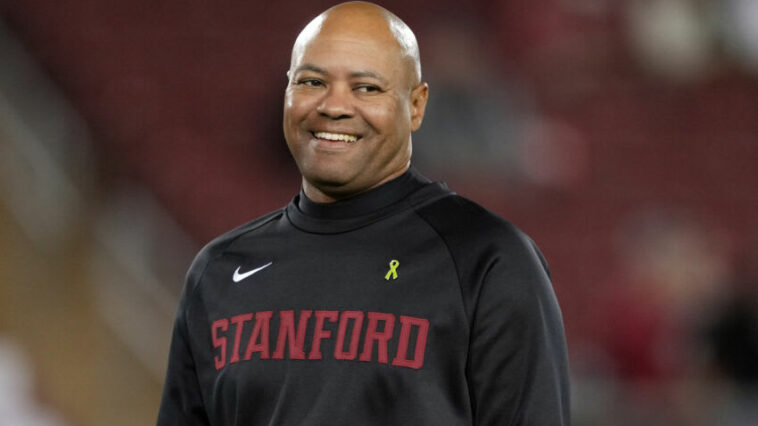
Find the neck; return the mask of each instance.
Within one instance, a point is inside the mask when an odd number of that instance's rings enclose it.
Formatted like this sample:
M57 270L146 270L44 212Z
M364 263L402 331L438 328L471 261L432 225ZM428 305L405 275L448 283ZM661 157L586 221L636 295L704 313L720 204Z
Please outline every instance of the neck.
M354 191L350 191L330 190L308 181L303 176L302 183L303 191L309 200L318 203L332 203L341 200L350 198L362 193L368 191L394 179L400 176L408 170L410 163L407 166L387 176L371 186Z

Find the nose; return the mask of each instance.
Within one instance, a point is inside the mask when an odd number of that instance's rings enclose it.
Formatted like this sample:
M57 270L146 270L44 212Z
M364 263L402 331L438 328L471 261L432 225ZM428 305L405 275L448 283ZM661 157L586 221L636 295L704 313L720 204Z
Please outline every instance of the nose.
M325 92L323 97L315 110L321 115L333 119L342 119L352 117L354 112L352 103L350 87L343 87L343 85L333 85Z

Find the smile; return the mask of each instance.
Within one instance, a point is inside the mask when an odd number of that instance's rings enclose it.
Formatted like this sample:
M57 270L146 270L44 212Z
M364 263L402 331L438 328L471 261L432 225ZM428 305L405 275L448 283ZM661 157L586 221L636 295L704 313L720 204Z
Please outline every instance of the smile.
M358 136L347 134L336 133L322 132L314 132L314 136L319 139L323 139L331 141L342 141L350 143L354 142L358 140Z

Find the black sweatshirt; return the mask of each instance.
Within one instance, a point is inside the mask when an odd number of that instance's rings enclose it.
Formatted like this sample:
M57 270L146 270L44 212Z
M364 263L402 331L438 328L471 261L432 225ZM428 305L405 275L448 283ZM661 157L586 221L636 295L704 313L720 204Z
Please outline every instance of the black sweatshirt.
M544 259L532 241L514 226L472 202L452 193L442 184L429 182L412 168L401 177L349 200L317 205L300 193L289 205L220 236L201 250L190 268L176 318L158 425L529 425L554 426L569 425L569 393L565 337L560 313Z

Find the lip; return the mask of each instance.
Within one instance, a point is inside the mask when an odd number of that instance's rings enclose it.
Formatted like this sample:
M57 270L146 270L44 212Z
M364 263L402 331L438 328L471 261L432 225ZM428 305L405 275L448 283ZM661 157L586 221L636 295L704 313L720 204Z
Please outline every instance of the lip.
M315 130L309 131L312 139L320 143L331 145L350 145L354 144L362 139L362 135L358 133L351 131L330 130L322 129ZM344 135L353 136L357 139L353 141L338 140L334 140L330 139L320 138L315 135L318 133L329 133L337 135Z
M363 136L361 134L353 130L345 129L330 129L319 128L315 129L308 130L315 138L315 133L322 133L341 134L354 136L359 139Z
M310 138L310 145L317 150L326 151L342 151L350 149L353 146L360 140L360 138L354 142L350 142L339 140L330 140L317 138L313 133L316 133L311 131ZM332 133L338 133L336 132L329 132Z

